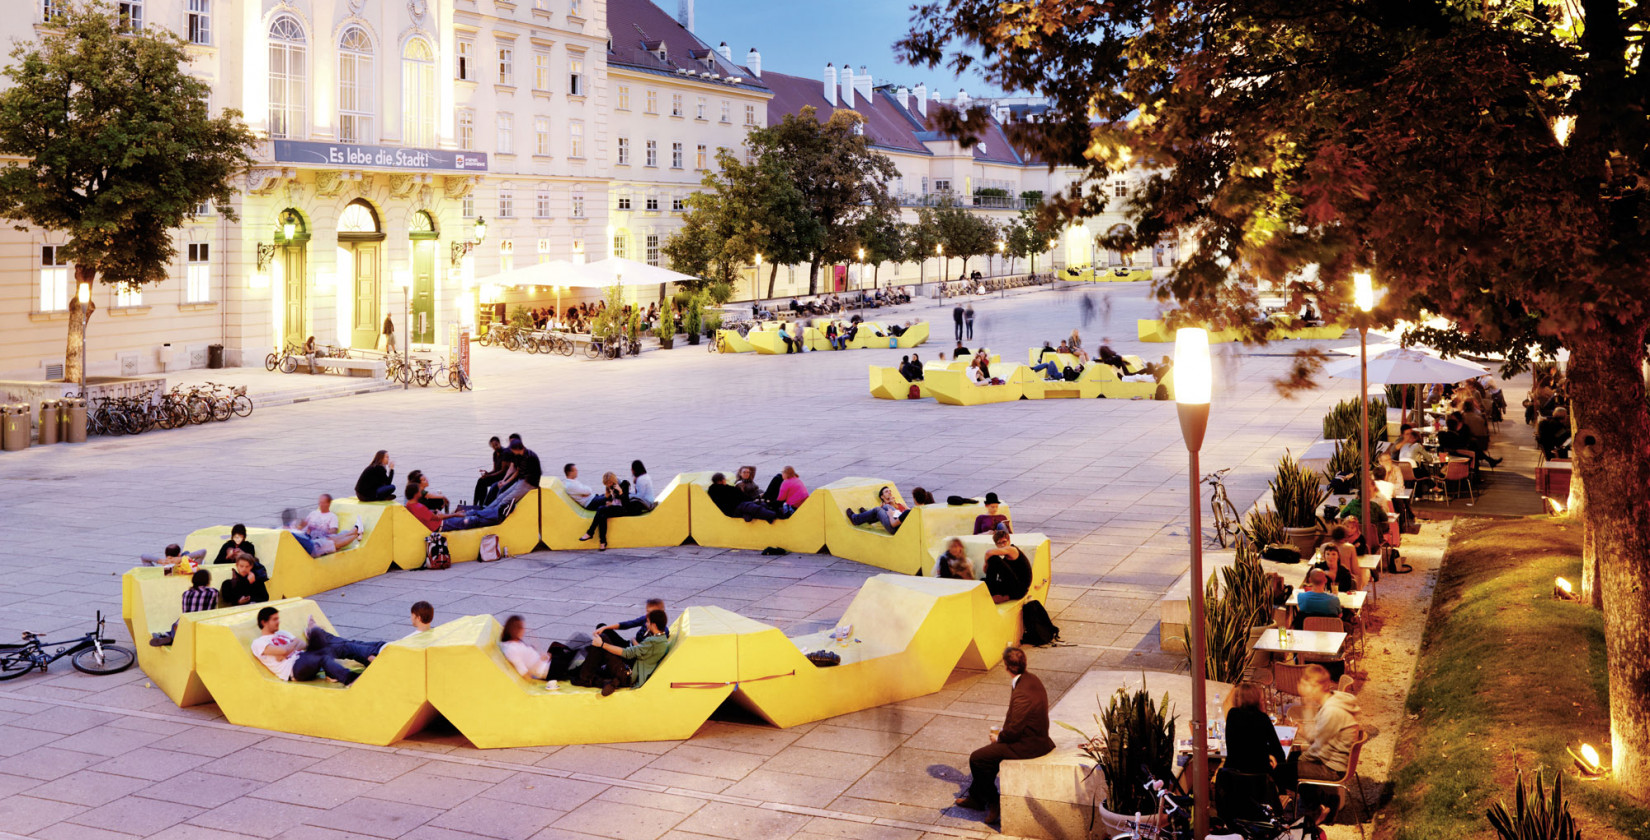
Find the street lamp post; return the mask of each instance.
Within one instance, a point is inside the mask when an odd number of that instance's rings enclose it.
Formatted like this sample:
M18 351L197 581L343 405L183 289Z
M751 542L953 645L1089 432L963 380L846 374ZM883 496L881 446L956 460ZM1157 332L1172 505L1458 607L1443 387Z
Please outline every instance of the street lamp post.
M1006 243L999 239L997 246L999 257L999 281L1000 299L1006 298L1006 284L1001 281L1001 277L1005 274L1004 267Z
M939 299L942 306L944 301L948 272L948 262L944 259L943 242L936 245L936 255L943 261L940 269L939 288Z
M1058 245L1058 239L1052 237L1049 242L1049 252L1050 250L1049 265L1052 273L1054 266L1054 253Z
M1202 550L1199 453L1206 433L1210 411L1212 380L1207 332L1200 328L1182 328L1177 331L1174 363L1177 410L1183 438L1189 454L1190 561L1192 700L1192 762L1194 805L1193 839L1202 840L1207 834L1210 802L1207 742L1205 605Z
M1360 446L1361 467L1359 491L1361 520L1360 524L1366 550L1377 544L1370 528L1370 512L1369 491L1372 486L1370 466L1370 439L1368 423L1367 339L1369 316L1374 304L1374 294L1371 274L1367 272L1354 273L1354 304L1360 311L1359 322L1360 344Z
M401 269L396 271L395 278L403 293L404 304L403 339L403 368L410 367L410 342L412 334L410 316L410 298L413 282L411 269ZM403 380L404 391L409 388L409 378ZM388 349L393 354L393 346Z
M859 302L859 311L863 314L863 269L866 257L866 253L863 247L858 250L858 257L860 265L859 277L856 286L857 297Z
M758 252L755 256L755 269L753 273L752 316L755 320L759 287L759 278L762 262L762 255Z

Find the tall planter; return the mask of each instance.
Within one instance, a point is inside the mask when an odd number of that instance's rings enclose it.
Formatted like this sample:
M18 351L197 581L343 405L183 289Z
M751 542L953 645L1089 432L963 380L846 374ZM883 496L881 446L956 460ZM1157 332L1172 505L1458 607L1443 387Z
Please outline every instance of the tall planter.
M1286 453L1279 463L1275 477L1269 484L1273 498L1273 503L1283 523L1286 540L1300 551L1301 557L1308 557L1316 547L1319 536L1318 510L1328 495L1321 475L1315 471L1301 467L1291 454Z
M1176 717L1169 713L1169 696L1165 693L1160 702L1154 702L1143 688L1132 692L1120 687L1095 720L1102 731L1092 738L1073 725L1063 722L1057 724L1084 737L1081 751L1101 769L1107 784L1107 799L1098 805L1103 816L1110 819L1123 815L1156 813L1156 800L1142 788L1147 780L1141 769L1144 765L1158 779L1171 779Z

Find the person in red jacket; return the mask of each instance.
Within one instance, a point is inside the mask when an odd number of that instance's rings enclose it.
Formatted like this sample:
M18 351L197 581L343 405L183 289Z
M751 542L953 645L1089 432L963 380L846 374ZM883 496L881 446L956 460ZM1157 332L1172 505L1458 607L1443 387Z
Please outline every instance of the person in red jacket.
M1000 794L997 787L997 779L1002 761L1033 759L1050 753L1055 747L1049 735L1049 706L1047 692L1039 678L1027 671L1027 659L1024 650L1017 646L1010 646L1004 651L1003 664L1011 678L1011 699L1001 731L991 735L991 743L974 751L969 760L972 781L967 794L954 800L958 807L987 811L986 823L1000 824Z

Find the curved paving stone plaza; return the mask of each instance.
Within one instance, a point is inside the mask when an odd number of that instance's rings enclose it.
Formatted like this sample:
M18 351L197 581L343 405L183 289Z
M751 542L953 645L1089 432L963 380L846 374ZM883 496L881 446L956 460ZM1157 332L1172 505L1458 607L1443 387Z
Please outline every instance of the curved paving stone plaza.
M467 496L492 435L521 434L551 472L572 460L590 477L640 458L655 475L755 463L763 476L790 464L814 487L843 476L876 476L943 495L997 493L1012 506L1017 530L1046 532L1055 542L1051 612L1070 646L1030 651L1054 703L1088 669L1180 670L1182 658L1158 652L1157 601L1186 567L1186 456L1170 403L1139 400L1037 401L973 407L873 400L866 391L866 365L897 362L897 351L724 357L683 346L613 363L478 350L475 391L400 390L274 407L232 424L8 453L1 459L0 639L32 630L54 638L83 632L101 609L119 637L119 574L197 527L235 522L275 527L282 508L309 506L320 492L345 495L375 449L389 449L402 472L420 468L453 497ZM729 708L685 742L479 750L442 724L385 749L234 727L211 705L178 709L136 669L112 677L86 677L60 662L48 673L0 684L0 837L279 837L722 838L987 836L976 815L947 807L967 777L967 755L1000 720L1009 693L1006 673L958 670L939 694L791 729L773 728ZM828 628L873 569L823 555L778 556L686 546L674 549L544 552L439 572L395 572L316 597L346 637L391 640L405 634L409 603L433 601L438 622L467 614L522 615L539 644L638 613L644 597L724 607L795 633ZM1286 368L1285 349L1247 348L1217 354L1215 410L1202 461L1207 468L1234 467L1227 486L1240 509L1260 495L1282 449L1315 439L1324 410L1345 394L1317 391L1286 401L1270 385ZM1087 345L1110 335L1117 350L1155 359L1170 348L1134 342L1135 320L1156 315L1143 283L975 299L977 340L1009 359L1080 326ZM927 317L943 328L919 352L928 359L949 348L949 303L902 306L899 318Z

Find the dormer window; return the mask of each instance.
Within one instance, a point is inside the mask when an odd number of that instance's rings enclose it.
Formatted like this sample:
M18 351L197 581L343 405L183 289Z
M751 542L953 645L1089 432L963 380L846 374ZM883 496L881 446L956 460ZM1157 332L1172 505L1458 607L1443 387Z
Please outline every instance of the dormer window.
M667 47L661 44L655 53L661 62L668 62L668 51Z

